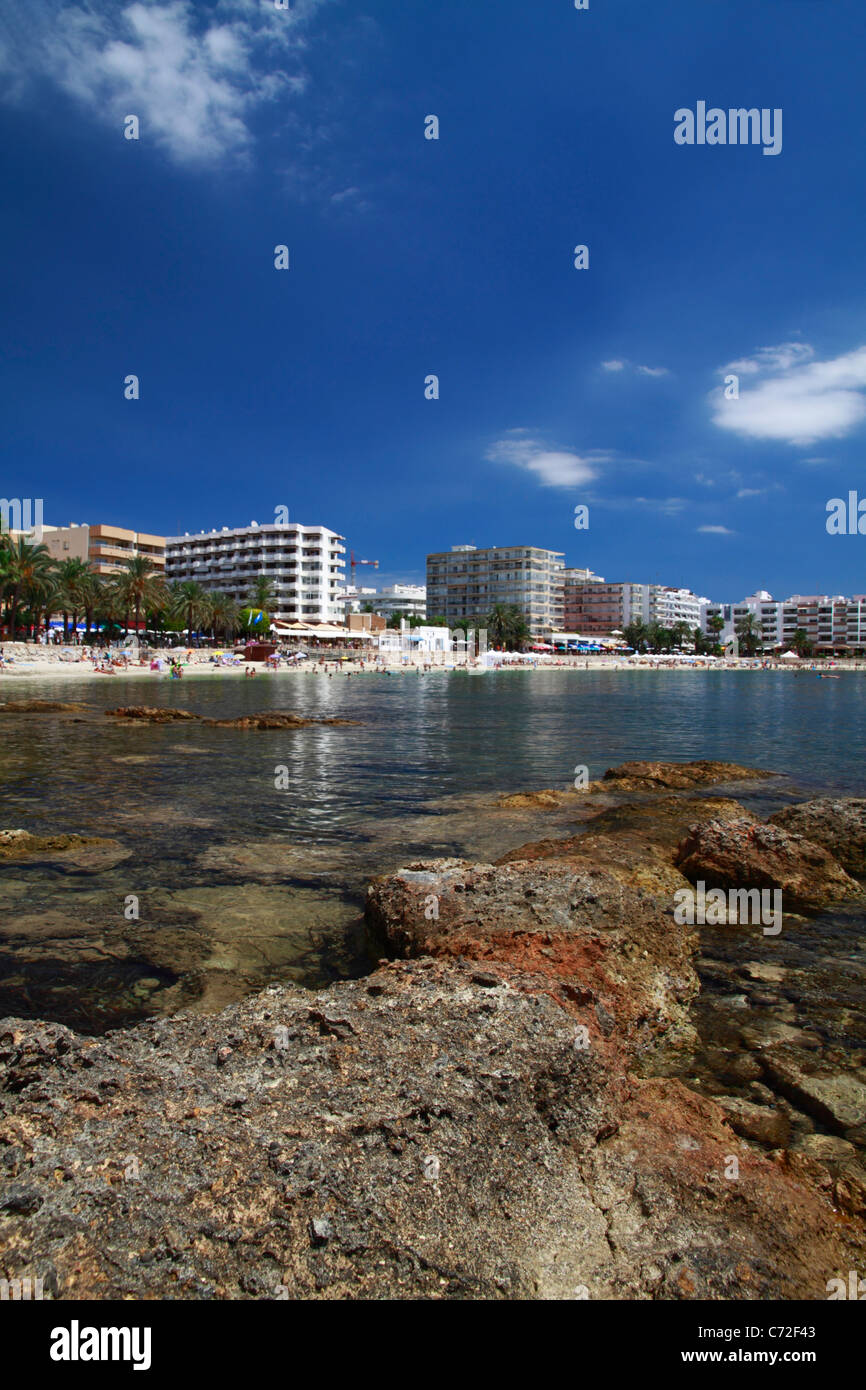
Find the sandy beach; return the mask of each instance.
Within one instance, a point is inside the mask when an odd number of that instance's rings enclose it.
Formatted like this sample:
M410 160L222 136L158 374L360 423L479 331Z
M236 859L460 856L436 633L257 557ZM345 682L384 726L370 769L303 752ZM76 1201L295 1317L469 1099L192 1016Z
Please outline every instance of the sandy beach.
M325 678L432 673L459 670L472 674L514 670L595 670L638 671L675 670L734 671L776 670L796 674L837 674L866 671L866 661L846 660L828 662L749 659L686 662L668 657L545 656L527 655L517 660L510 654L488 653L486 660L466 660L462 654L388 653L348 659L322 653L301 661L281 661L277 669L239 659L238 665L216 665L212 650L152 649L145 661L130 660L128 665L116 667L114 673L126 679L139 679L154 682L173 680L167 664L180 661L184 679L249 679L248 667L260 675L277 676L300 672ZM26 678L52 683L68 680L111 680L111 673L97 669L93 659L81 656L75 648L47 648L38 645L6 642L2 648L5 659L0 666L0 684ZM167 669L151 670L151 661L161 659Z

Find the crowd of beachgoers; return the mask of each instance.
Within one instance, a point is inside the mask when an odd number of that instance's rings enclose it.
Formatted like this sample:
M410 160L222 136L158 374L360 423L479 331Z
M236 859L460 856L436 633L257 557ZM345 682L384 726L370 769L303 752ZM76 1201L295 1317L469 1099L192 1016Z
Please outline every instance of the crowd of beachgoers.
M0 646L0 677L26 676L51 679L113 676L176 680L188 676L237 676L245 678L291 671L331 677L398 673L402 671L420 674L459 669L480 672L495 670L599 669L614 670L773 670L834 676L844 671L866 671L866 661L849 659L734 658L691 658L640 655L553 655L489 651L478 657L459 652L444 653L356 650L309 649L277 652L263 661L253 661L242 651L184 648L130 650L81 645L60 647L9 641Z

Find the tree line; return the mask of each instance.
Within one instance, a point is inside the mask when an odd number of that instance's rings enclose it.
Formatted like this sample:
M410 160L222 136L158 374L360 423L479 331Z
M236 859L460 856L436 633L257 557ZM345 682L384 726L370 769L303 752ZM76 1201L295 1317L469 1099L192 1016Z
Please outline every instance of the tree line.
M77 558L55 560L45 546L0 533L0 600L2 604L2 623L11 638L34 638L53 615L62 618L64 641L75 633L79 621L83 621L85 641L105 630L109 635L133 628L169 633L205 633L225 641L238 634L267 633L271 624L267 609L274 603L272 583L264 574L256 577L244 606L220 592L209 592L195 580L167 584L161 571L146 556L131 556L116 573L101 574L88 562Z

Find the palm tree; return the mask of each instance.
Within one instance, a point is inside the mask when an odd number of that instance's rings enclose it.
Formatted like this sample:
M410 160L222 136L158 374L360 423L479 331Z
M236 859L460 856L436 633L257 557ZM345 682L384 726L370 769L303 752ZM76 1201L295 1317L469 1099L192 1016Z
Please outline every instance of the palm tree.
M85 638L89 639L94 620L94 616L103 601L105 587L99 576L93 571L88 568L87 572L80 576L75 582L75 593L85 620Z
M200 629L206 627L210 621L211 607L210 597L198 581L188 580L172 584L170 591L172 616L182 619L187 631L188 644L191 645L193 625Z
M64 600L64 589L58 578L56 570L51 570L41 577L33 581L29 588L28 598L34 637L37 635L43 615L47 625L52 613L59 611Z
M21 537L10 545L5 559L3 585L8 598L8 615L11 638L15 639L18 623L18 612L22 601L30 601L36 597L39 589L53 572L54 562L46 546L40 544L32 545Z
M801 658L813 655L813 645L806 630L802 629L797 629L794 633L791 642L793 648Z
M273 582L267 575L259 574L255 578L248 595L248 606L270 612L275 600Z
M128 615L130 607L134 613L135 630L138 634L141 613L144 612L146 618L149 611L157 606L164 587L164 582L161 574L146 556L134 556L125 562L125 568L113 577L112 584L123 607L127 620L126 625L128 629Z
M59 612L62 612L64 628L64 641L68 636L70 614L72 621L72 629L74 633L79 612L83 610L82 595L82 580L92 573L89 563L79 558L69 558L59 563L57 570L57 577L61 592Z
M512 604L496 603L484 620L488 636L488 643L493 647L503 647L509 650L515 650L524 644L530 637L530 631L523 612L517 605Z
M671 630L674 645L680 648L686 645L693 645L694 642L692 630L687 622L681 620L675 623Z
M763 642L762 630L753 612L749 611L746 615L736 621L735 628L739 643L739 647L746 656L753 656L758 652L762 650Z
M623 630L623 637L627 645L637 652L644 650L648 642L648 626L640 620L633 620L626 625Z
M647 626L645 630L645 639L651 651L657 655L670 650L674 642L672 630L655 621Z
M208 595L210 606L210 619L214 636L221 635L226 641L237 632L240 624L240 617L237 603L229 597L219 592L213 592Z

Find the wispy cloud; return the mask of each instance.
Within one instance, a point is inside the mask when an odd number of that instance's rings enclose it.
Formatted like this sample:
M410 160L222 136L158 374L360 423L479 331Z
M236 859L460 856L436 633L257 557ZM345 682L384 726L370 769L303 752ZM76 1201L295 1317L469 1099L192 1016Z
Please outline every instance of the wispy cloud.
M698 533L729 536L737 533L723 525L702 525L697 528Z
M627 369L633 373L653 378L663 377L669 374L669 369L665 367L652 367L644 365L634 365L626 359L609 359L601 362L602 370L613 373L620 373Z
M753 378L735 399L726 399L723 386L710 393L714 422L718 426L754 440L775 440L805 446L819 439L846 436L866 419L866 346L825 362L814 360L814 350L806 344L789 343L758 350L753 356L728 364L721 372Z
M516 466L535 475L545 487L568 487L585 484L597 478L599 466L612 461L613 454L603 451L592 451L586 454L579 454L574 451L551 447L543 441L532 437L524 430L513 430L490 446L485 454L486 460Z
M308 21L326 0L295 0L291 9L281 10L263 0L218 0L212 7L180 0L119 6L102 0L98 3L61 5L51 16L37 6L9 6L0 26L0 73L15 75L6 95L13 100L25 100L35 80L47 79L89 108L96 117L120 125L126 114L139 116L143 139L153 139L180 165L203 165L247 158L252 142L251 118L265 103L302 93L308 80L302 64Z

